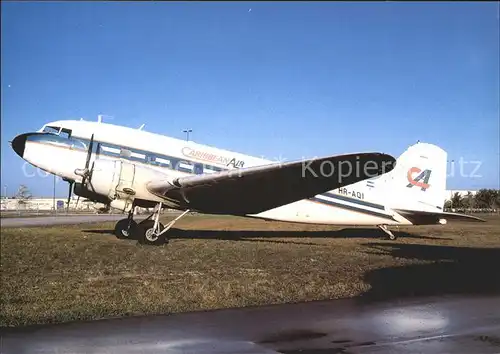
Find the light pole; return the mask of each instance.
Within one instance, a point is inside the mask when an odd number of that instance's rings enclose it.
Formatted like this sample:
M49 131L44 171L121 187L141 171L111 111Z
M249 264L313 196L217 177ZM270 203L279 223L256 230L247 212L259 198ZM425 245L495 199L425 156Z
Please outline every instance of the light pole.
M186 133L186 141L189 141L189 133L192 132L192 129L186 129L182 131L185 133Z
M4 199L5 199L9 198L7 196L7 185L4 185Z
M54 175L53 182L53 207L54 213L56 212L55 195L55 190L56 180L56 176L54 173L53 177Z
M451 173L451 177L455 176L454 175L454 159L448 161L446 162L450 162L450 166L452 170ZM450 206L451 212L453 209L453 192L451 192L450 197Z

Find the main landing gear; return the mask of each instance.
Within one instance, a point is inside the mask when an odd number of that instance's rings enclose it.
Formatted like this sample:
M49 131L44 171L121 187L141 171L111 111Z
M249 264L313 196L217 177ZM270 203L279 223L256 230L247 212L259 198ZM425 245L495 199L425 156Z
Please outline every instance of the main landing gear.
M129 212L128 217L117 222L114 232L117 237L121 239L133 238L137 238L139 243L149 245L160 245L167 242L166 234L176 222L189 212L189 209L185 211L167 224L165 227L159 220L162 207L162 203L160 202L154 212L145 219L138 223L133 220L133 212L134 208Z
M397 237L387 228L387 225L378 225L379 228L387 234L389 240L396 240Z

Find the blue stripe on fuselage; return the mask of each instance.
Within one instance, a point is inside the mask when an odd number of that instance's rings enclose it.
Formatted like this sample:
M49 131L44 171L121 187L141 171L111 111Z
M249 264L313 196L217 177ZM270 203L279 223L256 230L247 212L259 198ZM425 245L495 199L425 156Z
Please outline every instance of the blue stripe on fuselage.
M327 192L320 195L325 196L334 199L336 199L357 204L377 209L384 210L385 210L385 206L361 200L348 197L340 195Z
M364 209L357 207L339 203L322 199L315 197L311 198L309 198L309 200L322 204L333 206L348 210L365 214L387 219L394 221L396 221L392 216L378 212Z

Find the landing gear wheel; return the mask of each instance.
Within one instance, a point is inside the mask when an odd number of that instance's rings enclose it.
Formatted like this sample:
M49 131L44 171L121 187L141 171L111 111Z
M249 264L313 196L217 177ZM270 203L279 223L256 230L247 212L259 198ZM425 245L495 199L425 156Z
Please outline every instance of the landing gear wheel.
M390 240L392 240L392 241L397 239L397 237L393 234L392 233L390 234L386 237Z
M134 220L130 220L126 218L118 221L115 226L114 233L117 238L122 239L131 239L135 237L137 233L138 228L138 224Z
M387 225L378 225L379 228L387 235L386 239L393 240L391 241L396 240L397 236L393 234L391 230L388 229Z
M157 232L154 228L154 220L148 220L138 224L140 236L139 237L139 243L146 245L161 245L166 243L166 239L165 234L160 235L156 234L163 231L165 227L162 223L159 223Z

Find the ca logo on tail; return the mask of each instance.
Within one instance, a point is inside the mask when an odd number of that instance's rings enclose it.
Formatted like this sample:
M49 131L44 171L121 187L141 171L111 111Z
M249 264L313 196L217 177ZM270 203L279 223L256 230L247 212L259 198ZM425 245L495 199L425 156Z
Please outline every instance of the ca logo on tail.
M417 167L413 167L408 170L407 177L409 183L406 187L411 188L415 186L420 187L422 191L426 191L430 186L428 182L429 182L430 176L432 171L428 169L427 169L423 171ZM418 174L418 176L414 178L413 177L414 174Z

